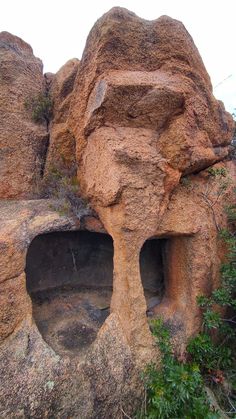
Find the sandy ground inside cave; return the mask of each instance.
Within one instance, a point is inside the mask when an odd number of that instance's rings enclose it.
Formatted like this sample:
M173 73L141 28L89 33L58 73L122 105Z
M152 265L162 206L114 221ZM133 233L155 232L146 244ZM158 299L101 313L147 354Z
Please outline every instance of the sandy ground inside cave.
M110 312L110 304L112 291L109 289L79 288L64 286L64 287L48 289L49 290L35 292L31 296L33 303L33 316L40 332L43 338L54 351L62 356L68 356L71 358L80 357L84 357L88 348L96 338L98 332ZM153 293L146 291L145 294L147 301L147 305L152 304L153 301L158 302L158 297Z
M95 339L100 328L110 311L111 290L107 289L81 289L70 287L60 287L38 292L32 295L33 305L33 315L40 332L45 340L56 352L62 356L76 357L85 355L88 348Z

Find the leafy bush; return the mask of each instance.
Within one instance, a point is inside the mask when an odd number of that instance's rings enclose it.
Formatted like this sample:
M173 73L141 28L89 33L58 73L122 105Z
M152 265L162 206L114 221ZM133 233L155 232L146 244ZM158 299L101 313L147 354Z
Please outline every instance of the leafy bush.
M236 365L235 354L236 318L235 312L236 306L235 292L236 288L236 238L232 228L221 230L219 235L228 247L227 257L221 268L221 285L213 291L211 296L198 296L198 303L203 312L203 320L202 331L189 342L187 349L189 356L187 363L182 363L175 359L172 353L169 331L163 325L161 320L154 320L151 324L151 328L162 355L162 363L159 369L153 364L149 365L143 375L146 397L145 407L138 417L144 419L168 418L173 419L205 419L225 417L236 418ZM229 222L232 226L236 219L236 206L232 205L226 208ZM209 172L210 176L226 177L226 172L219 169Z
M145 409L140 414L140 418L154 419L161 418L180 419L230 417L236 418L236 367L235 352L236 318L235 312L236 306L236 238L234 230L236 219L236 205L231 205L226 208L229 224L229 229L220 230L216 220L215 206L220 198L224 195L231 183L231 180L225 168L217 167L207 169L208 175L204 190L197 191L212 211L214 221L219 234L219 238L224 241L228 249L227 257L221 268L221 285L212 292L211 296L198 296L198 303L202 310L203 320L201 333L189 341L187 349L188 353L187 363L182 363L175 359L172 353L169 331L164 328L161 320L156 320L151 325L153 333L162 355L162 361L160 370L153 364L148 366L143 376L146 393ZM182 185L187 188L193 188L189 177L184 177L181 181Z
M171 351L170 336L168 330L165 328L161 319L158 319L151 322L152 331L162 354L162 364L160 370L154 365L149 365L143 375L144 384L147 394L147 402L145 408L145 412L141 412L141 418L154 419L160 418L165 419L169 418L172 419L213 419L219 417L218 413L211 410L204 388L202 379L198 365L193 363L182 363L175 359Z
M191 357L192 361L198 363L205 382L209 385L222 406L227 412L228 417L236 417L236 365L235 354L236 332L236 300L235 296L236 290L236 240L235 233L231 227L230 228L221 230L219 234L221 240L223 240L228 247L227 257L221 268L221 283L219 287L215 289L210 297L202 296L198 297L198 303L203 312L203 321L202 332L190 341L187 349ZM226 208L229 224L232 226L236 219L236 206L232 205Z
M226 206L225 210L226 210L227 215L229 223L234 223L236 219L236 205L228 205L230 206ZM226 229L226 233L228 232ZM221 233L222 235L222 232Z
M232 364L232 354L231 349L225 346L221 346L218 344L213 342L212 338L208 334L204 333L201 333L191 340L188 346L188 351L192 356L194 362L201 366L201 370L204 374L210 370L212 371L221 370L230 367Z

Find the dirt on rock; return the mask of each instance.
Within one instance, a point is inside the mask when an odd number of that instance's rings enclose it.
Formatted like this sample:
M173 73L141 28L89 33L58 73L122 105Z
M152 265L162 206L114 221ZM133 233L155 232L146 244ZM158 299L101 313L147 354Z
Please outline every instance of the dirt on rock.
M94 290L66 289L65 287L62 289L53 289L32 294L33 308L33 315L39 330L44 340L58 353L62 356L78 357L82 358L86 353L88 348L96 338L100 328L109 314L110 310L110 305L111 291L101 290L102 289Z

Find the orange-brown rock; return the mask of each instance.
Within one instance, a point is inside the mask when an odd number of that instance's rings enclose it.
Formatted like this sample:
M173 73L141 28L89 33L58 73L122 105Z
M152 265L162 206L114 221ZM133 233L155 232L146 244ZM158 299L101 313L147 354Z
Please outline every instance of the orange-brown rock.
M49 93L53 103L53 118L50 125L50 138L46 161L45 164L45 172L44 174L45 178L50 177L51 170L57 168L65 168L67 171L74 167L76 163L75 154L75 141L73 136L70 132L67 125L67 119L70 106L70 102L75 80L79 65L79 59L71 59L50 79L50 75L45 77L50 81Z
M164 16L154 21L148 22L139 18L134 14L124 9L115 8L99 19L89 35L77 77L77 85L71 115L71 125L77 139L78 155L85 144L85 137L89 134L85 130L88 116L93 118L97 115L98 122L95 127L103 125L102 121L109 122L111 117L115 120L119 119L118 126L144 127L153 126L151 119L158 115L159 130L162 124L168 121L170 133L174 124L179 131L178 144L193 149L193 138L198 138L198 147L202 146L205 152L210 152L211 162L220 159L219 153L225 156L226 150L214 150L215 146L225 147L231 140L232 120L229 115L225 112L222 104L214 99L210 80L197 49L182 23L168 17ZM119 114L123 111L122 124ZM192 142L187 146L191 136ZM113 104L111 109L106 105ZM194 165L190 160L189 165ZM161 109L164 102L164 110ZM141 122L146 119L146 123ZM146 117L142 116L145 112Z
M149 23L124 9L114 8L100 19L90 32L77 76L69 118L70 128L76 139L77 157L79 164L79 179L84 195L88 197L114 242L114 285L112 301L112 311L117 314L129 342L134 349L143 353L144 347L151 348L152 343L146 317L146 305L140 277L139 258L141 247L148 238L162 236L161 226L167 216L167 210L171 196L178 186L181 176L197 172L226 157L232 136L233 122L231 117L224 109L223 104L213 97L210 80L197 49L182 23L165 16ZM200 315L196 306L189 312L186 294L186 282L190 281L187 294L193 296L189 301L194 302L198 290L204 292L206 280L211 284L215 281L212 275L198 269L198 259L194 255L194 242L202 242L198 235L191 241L186 235L195 233L196 226L192 225L190 233L183 224L183 232L171 242L167 264L173 267L168 275L171 291L165 290L173 321L180 317L183 340L193 332L194 319ZM191 271L198 270L198 277L192 281L179 265L187 267L190 263ZM204 210L206 223L211 225L212 246L215 247L216 233ZM207 255L209 250L205 242L201 246L201 258ZM178 236L178 223L173 223L173 235ZM183 320L186 311L189 315Z
M1 284L0 295L1 312L0 315L0 341L6 339L25 318L28 312L31 312L31 301L29 296L26 291L25 279L25 275L23 272L20 276L10 279L6 281Z
M0 128L0 146L1 150L0 161L0 198L30 198L36 194L39 186L48 140L48 134L45 126L34 123L31 119L30 112L26 110L25 103L33 98L37 97L44 89L44 79L42 71L42 63L38 58L34 57L32 49L30 46L19 38L6 32L1 32L0 37L0 70L1 74L0 87L1 91L0 104L1 119Z
M59 417L63 413L73 412L74 417L79 414L89 418L106 417L106 411L111 415L120 413L119 399L126 412L132 413L136 407L136 398L140 397L141 386L137 384L140 370L136 369L132 351L126 337L127 329L121 327L120 317L116 309L106 320L99 332L96 340L87 353L86 359L82 362L79 357L72 361L55 353L43 339L35 324L28 293L25 287L25 269L27 250L35 236L55 231L74 230L80 228L71 218L59 216L53 208L53 201L43 200L2 202L0 208L1 257L0 262L1 273L0 296L1 301L0 344L0 376L4 386L0 386L0 416L13 418L23 413L25 405L32 416L42 416L45 409ZM165 292L164 297L159 305L150 309L162 315L171 326L173 341L179 352L183 352L188 336L196 332L199 328L201 320L196 303L196 296L200 293L208 294L218 282L220 258L215 222L223 227L225 220L224 206L229 197L226 192L214 207L215 220L205 198L214 199L216 190L220 185L205 172L200 172L178 185L171 197L163 219L155 233L155 237L167 239L164 252L165 270ZM84 219L86 229L100 232L104 231L100 223L91 217ZM150 359L147 350L148 339L143 334L143 351L139 351L139 362L143 359L146 363ZM235 178L235 166L230 162L219 167L225 167L230 175ZM138 294L143 292L141 287L132 291ZM29 404L28 400L29 394L34 403ZM136 315L138 320L140 306L138 306ZM123 298L122 291L115 290ZM140 333L147 333L145 329Z
M74 359L60 356L46 343L35 324L29 292L25 284L25 267L28 248L35 236L45 233L80 229L80 223L67 215L61 216L52 208L55 204L53 200L9 201L3 200L0 204L0 249L0 372L0 414L1 418L27 417L28 412L31 417L44 417L46 411L53 416L61 417L65 414L74 417L93 418L106 417L108 411L120 414L120 403L130 412L136 404L142 388L136 387L140 379L139 372L135 368L130 348L121 329L116 315L110 315L100 331L97 339L86 354L86 360L81 360L79 356ZM99 221L90 217L85 220L86 227L94 231L105 231ZM64 302L70 307L70 300Z
M42 158L40 144L44 144L46 128L31 123L23 103L28 94L39 92L43 85L40 61L33 57L31 48L17 38L5 33L0 35L0 45L4 50L2 65L4 69L3 94L0 101L5 117L0 132L4 147L3 162L0 171L1 176L0 197L20 198L35 191L39 157L41 164L40 178L49 176L51 168L61 165L68 171L78 163L78 176L82 191L99 217L89 214L76 220L60 201L42 199L36 200L1 200L0 205L0 418L59 417L98 419L133 415L142 401L141 369L152 359L158 364L160 356L149 329L148 316L162 316L170 328L175 350L182 355L189 337L199 331L202 319L195 298L202 294L209 295L219 283L221 262L225 251L218 238L218 229L226 226L225 204L232 200L231 190L236 178L235 165L227 156L233 125L231 117L213 96L210 80L194 43L181 23L165 16L150 22L141 19L124 9L115 8L101 18L90 32L81 63L72 59L55 75L46 75L46 91L50 91L54 104L53 118L49 125L50 139L46 158ZM209 166L213 169L226 169L227 176L213 177L207 170ZM6 143L11 144L10 163L6 155ZM221 188L221 182L229 181L226 188Z

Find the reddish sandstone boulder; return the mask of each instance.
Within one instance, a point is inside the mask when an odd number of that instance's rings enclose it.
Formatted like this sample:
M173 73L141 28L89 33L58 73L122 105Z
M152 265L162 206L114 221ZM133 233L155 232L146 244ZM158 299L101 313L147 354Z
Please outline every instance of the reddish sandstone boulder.
M144 127L151 127L159 132L161 128L161 121L168 123L164 131L172 132L174 128L178 129L178 149L182 144L182 149L193 149L195 142L197 147L202 147L202 153L196 156L204 167L204 155L211 162L219 159L226 154L225 146L230 143L232 128L232 121L230 117L224 110L222 103L216 101L212 94L211 82L197 49L182 23L166 16L150 22L139 18L134 14L124 9L114 8L101 18L90 32L82 59L75 89L74 102L71 113L71 127L77 138L78 153L83 147L88 133L84 127L88 122L87 118L96 115L99 122L95 123L96 129L113 116L113 124L121 126ZM162 116L158 127L149 122L143 125L141 116L145 113L147 119ZM178 166L186 170L195 170L190 168L194 163L193 156L189 162ZM173 152L168 154L168 158L173 156ZM108 107L110 116L106 116ZM214 149L220 145L223 149ZM123 116L119 115L123 108ZM174 146L173 141L168 143ZM153 107L157 108L153 113Z
M75 166L75 140L73 136L70 132L67 125L67 120L74 83L75 78L79 67L79 59L71 59L53 76L51 78L50 74L46 74L46 80L50 83L49 91L53 104L53 118L50 127L50 138L48 151L45 166L45 179L49 176L52 169L62 167L68 170Z
M105 418L134 415L143 399L139 373L150 360L158 362L160 355L149 330L147 315L162 316L170 328L175 350L183 356L188 338L200 330L202 318L195 298L202 294L208 295L219 283L219 267L225 251L218 239L218 229L226 226L225 205L232 200L231 190L235 176L235 165L230 161L222 161L227 154L232 132L232 120L213 96L210 81L195 45L182 24L166 16L152 22L144 21L125 9L115 8L101 18L91 31L79 69L77 60L70 61L55 76L46 75L46 91L50 89L54 104L54 116L50 126L51 137L46 161L45 178L64 155L63 163L68 169L75 164L75 144L82 190L100 217L87 216L79 222L66 214L59 214L55 208L56 202L51 200L1 201L0 208L0 384L0 416L4 418L27 417L60 417ZM75 254L83 246L78 238L74 250L69 238L65 250L60 241L49 252L53 257L47 261L49 241L46 234L80 229L108 233L114 238L114 267L111 305L99 307L107 310L95 339L83 354L72 353L82 329L72 329L70 340L67 333L65 343L71 345L70 357L64 356L46 337L45 331L50 332L46 315L39 326L35 308L35 295L29 291L33 281L47 280L43 272L53 273L61 254L56 251L60 247L70 259L72 280L80 282ZM4 110L2 130L3 157L1 197L20 197L35 191L34 177L38 172L36 160L42 161L40 179L44 171L45 158L41 158L40 133L47 129L31 123L24 106L26 96L43 88L40 62L33 57L31 48L18 38L5 33L0 36L3 53L3 94L0 104ZM72 301L63 294L63 302L55 306L62 318L69 309L78 322L81 305L77 299L74 312ZM39 296L37 311L43 312L42 297L46 299L46 313L55 293L63 291L55 274L55 285ZM42 278L30 277L28 269L42 259ZM46 237L30 259L31 242L42 233ZM206 171L210 164L213 171L219 168L226 174L219 179ZM101 270L105 269L101 258L89 250L88 257L101 264ZM102 277L95 271L98 288L102 286ZM61 339L62 335L53 332L53 339ZM93 306L87 299L85 304L90 311ZM60 320L55 314L55 332ZM145 246L152 251L145 257ZM63 266L59 275L67 276ZM222 182L229 181L223 189Z
M0 136L0 146L1 150L0 159L0 198L19 198L32 197L37 191L41 176L48 139L48 133L45 125L41 124L37 124L32 121L30 112L25 107L26 102L31 100L44 91L44 79L42 71L43 66L41 61L33 55L32 48L26 43L19 38L6 32L0 33L0 70L1 74L0 87L1 91L0 106L1 113Z
M182 175L199 172L227 156L232 135L233 123L231 116L224 109L223 104L214 98L210 80L194 42L182 23L165 16L153 21L145 21L125 9L115 8L98 20L89 35L76 80L69 118L70 129L76 139L77 158L79 165L79 179L83 193L90 201L114 241L114 285L111 310L118 315L129 342L137 351L152 344L146 318L146 306L140 277L139 262L140 250L146 239L156 236L167 209L170 198ZM188 330L187 335L192 333L193 318L199 315L196 306L186 319L183 329ZM173 318L178 317L174 299L169 298L168 303ZM179 296L185 294L181 278L175 286ZM204 290L204 272L198 280L199 289ZM177 308L184 314L186 301L182 300L183 306ZM183 244L182 253L186 252Z

